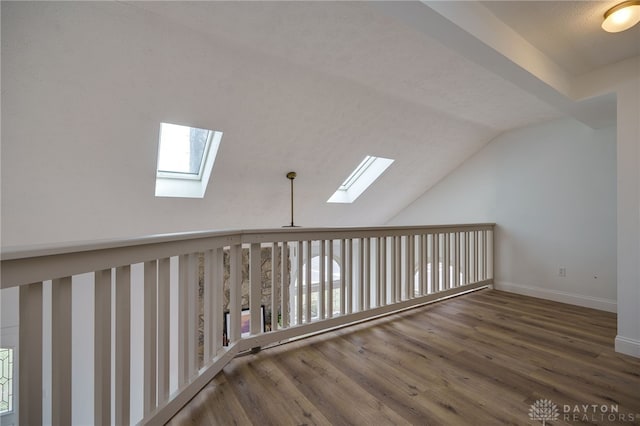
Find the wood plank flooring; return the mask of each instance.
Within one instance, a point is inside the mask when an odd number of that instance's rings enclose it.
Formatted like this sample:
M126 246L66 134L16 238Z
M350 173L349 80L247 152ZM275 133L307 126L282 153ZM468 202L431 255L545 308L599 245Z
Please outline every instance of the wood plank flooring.
M640 359L615 353L613 349L616 327L615 314L492 290L484 290L377 320L236 358L171 421L170 425L404 425L455 425L542 424L541 419L529 419L529 409L539 399L549 400L556 405L559 416L550 425L604 424L640 425Z

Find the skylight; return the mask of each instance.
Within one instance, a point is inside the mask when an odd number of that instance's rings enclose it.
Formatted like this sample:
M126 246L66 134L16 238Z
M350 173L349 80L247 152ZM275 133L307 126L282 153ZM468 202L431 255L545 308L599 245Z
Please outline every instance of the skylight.
M160 136L156 177L156 185L155 196L160 197L172 197L203 198L209 179L222 136L222 132L173 124L167 123L160 123Z
M366 156L363 160L339 187L335 193L329 198L328 203L352 203L394 162L394 160L380 157Z

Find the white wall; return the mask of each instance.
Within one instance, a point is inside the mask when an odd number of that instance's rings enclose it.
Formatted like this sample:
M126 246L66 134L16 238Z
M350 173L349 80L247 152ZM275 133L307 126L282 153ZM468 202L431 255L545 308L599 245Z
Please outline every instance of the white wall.
M617 265L618 279L618 334L616 338L616 350L640 358L640 172L640 77L618 87L618 131L617 140L618 152L617 161L618 167L617 244L618 261Z
M406 224L494 222L498 224L496 235L496 287L525 294L612 311L616 311L616 135L615 128L592 130L573 120L560 120L508 132L498 137L419 198L388 223L394 225ZM566 268L566 277L559 277L559 267Z

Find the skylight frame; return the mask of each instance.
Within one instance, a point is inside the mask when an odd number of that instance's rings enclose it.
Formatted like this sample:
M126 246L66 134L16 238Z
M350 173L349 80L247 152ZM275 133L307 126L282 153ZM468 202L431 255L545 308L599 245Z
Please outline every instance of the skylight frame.
M340 184L339 190L348 191L351 187L366 171L376 160L377 157L367 155L364 159L341 185Z
M386 158L367 155L338 188L334 194L327 200L327 203L352 203L380 177L395 160Z
M203 175L206 161L215 132L215 131L209 129L197 128L186 126L178 125L171 123L162 122L160 129L160 136L156 176L161 178L176 179L201 180ZM160 170L160 160L162 145L162 129L163 125L167 125L178 126L192 129L205 130L207 133L207 137L199 165L198 173L181 172L168 170Z
M158 155L156 165L156 176L155 197L161 197L194 198L203 198L206 191L222 138L223 132L216 130L185 126L164 122L160 124L160 136L158 140ZM190 130L195 129L202 130L207 132L207 137L200 162L198 173L194 173L164 170L160 170L160 160L162 141L162 127L164 124L184 127Z

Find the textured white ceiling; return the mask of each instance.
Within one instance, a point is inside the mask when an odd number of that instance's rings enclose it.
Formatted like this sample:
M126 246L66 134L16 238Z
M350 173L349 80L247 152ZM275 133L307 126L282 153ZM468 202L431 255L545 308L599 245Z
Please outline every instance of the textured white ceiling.
M483 1L482 4L501 20L512 28L569 73L575 75L581 75L602 67L636 56L640 55L640 24L622 33L607 33L601 29L604 12L621 1L615 0L607 1Z
M556 111L536 98L443 46L436 41L382 14L365 2L197 2L191 3L169 2L141 2L134 4L187 26L249 49L254 49L284 61L347 80L354 84L366 87L382 94L442 112L448 115L497 130L502 130L558 116Z
M2 245L103 238L204 229L275 227L289 223L289 185L284 173L296 170L296 224L312 226L377 225L387 221L504 130L564 116L531 93L430 37L428 32L406 24L366 2L2 2L2 138ZM204 200L160 199L153 197L158 125L162 121L220 130L225 133ZM394 158L394 164L354 204L326 204L328 198L366 154Z

